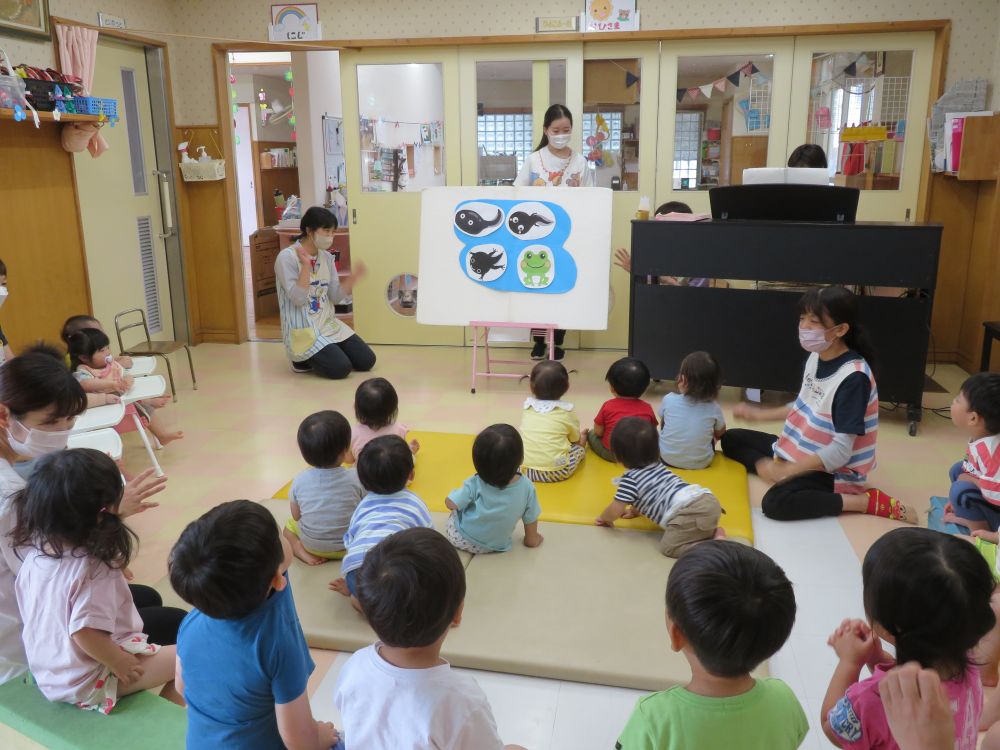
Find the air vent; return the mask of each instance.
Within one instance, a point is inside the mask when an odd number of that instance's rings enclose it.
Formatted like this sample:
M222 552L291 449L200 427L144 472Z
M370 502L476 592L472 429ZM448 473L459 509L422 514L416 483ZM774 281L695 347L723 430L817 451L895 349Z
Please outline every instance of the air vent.
M138 236L147 322L151 333L157 333L162 331L161 315L154 249L152 221L151 216L137 217Z

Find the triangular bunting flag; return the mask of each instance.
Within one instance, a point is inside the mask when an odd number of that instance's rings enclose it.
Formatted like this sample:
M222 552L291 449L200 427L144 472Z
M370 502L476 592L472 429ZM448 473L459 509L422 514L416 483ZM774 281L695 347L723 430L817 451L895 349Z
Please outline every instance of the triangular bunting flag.
M715 89L719 91L724 93L726 90L726 79L722 78L714 82Z
M639 81L639 77L630 72L626 72L626 78L625 76L626 84L626 89L634 85Z
M740 71L737 71L732 74L726 76L726 81L727 80L734 86L739 87L740 83Z
M742 67L740 72L748 76L752 74L753 64L749 62Z
M691 87L687 89L687 93L692 100L696 100L701 92L698 87Z
M756 74L760 71L759 70L755 65L751 63L750 68L750 73L751 75Z
M704 97L710 99L712 95L714 84L710 83L699 87L699 89Z
M855 77L857 73L857 69L856 62L849 64L844 70L844 73L849 77Z
M687 90L683 88L679 88L681 89L677 89L676 96L678 103L682 102L687 92Z

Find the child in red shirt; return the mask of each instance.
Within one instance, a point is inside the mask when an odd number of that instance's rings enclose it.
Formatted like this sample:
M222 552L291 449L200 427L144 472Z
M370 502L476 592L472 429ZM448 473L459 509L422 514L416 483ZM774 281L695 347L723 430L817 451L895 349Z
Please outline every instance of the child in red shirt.
M604 403L595 418L593 427L588 436L588 443L593 452L606 461L615 462L615 458L611 450L611 435L616 423L627 417L640 417L646 419L656 427L657 423L656 416L651 406L641 398L650 382L650 374L645 364L638 359L627 357L614 361L605 376L613 398Z

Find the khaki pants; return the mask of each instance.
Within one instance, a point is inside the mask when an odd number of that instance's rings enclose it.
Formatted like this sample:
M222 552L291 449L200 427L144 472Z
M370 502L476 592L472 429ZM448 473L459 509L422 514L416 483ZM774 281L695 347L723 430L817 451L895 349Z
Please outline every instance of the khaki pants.
M682 509L667 522L660 544L660 550L663 555L674 558L678 557L696 543L713 538L723 511L717 498L707 491Z

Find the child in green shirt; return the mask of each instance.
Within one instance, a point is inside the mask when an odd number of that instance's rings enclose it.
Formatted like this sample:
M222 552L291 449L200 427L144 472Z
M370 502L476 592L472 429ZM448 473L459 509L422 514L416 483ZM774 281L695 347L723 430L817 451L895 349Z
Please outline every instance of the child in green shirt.
M717 540L694 546L675 563L668 577L666 600L667 627L672 650L682 652L693 671L690 683L641 698L615 746L619 750L670 750L738 747L742 750L791 750L800 746L809 729L805 714L790 688L779 679L756 679L749 673L780 649L789 635L797 612L792 586L781 569L766 554L737 542Z

